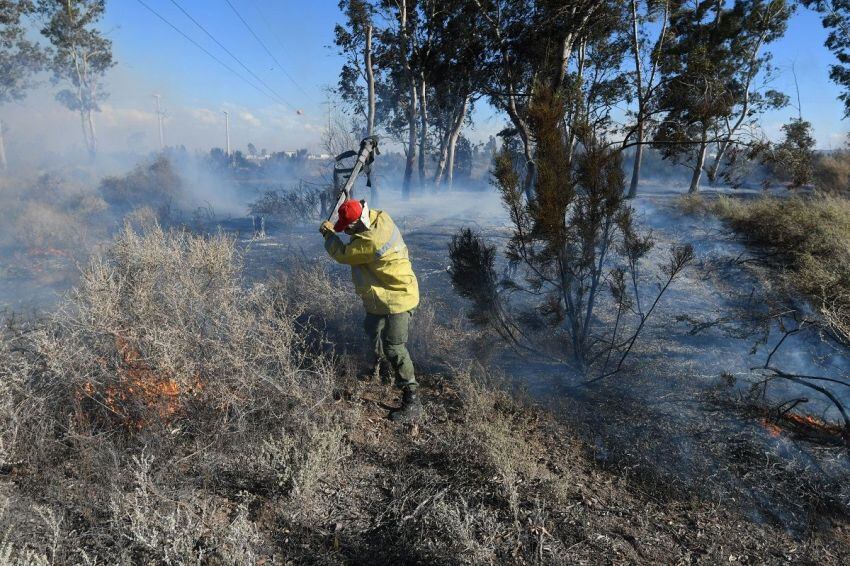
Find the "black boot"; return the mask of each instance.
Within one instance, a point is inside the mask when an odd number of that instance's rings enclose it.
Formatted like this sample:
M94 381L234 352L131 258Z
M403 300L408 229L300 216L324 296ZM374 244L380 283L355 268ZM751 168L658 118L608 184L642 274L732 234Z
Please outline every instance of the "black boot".
M390 419L395 422L407 423L414 422L420 419L423 411L421 402L415 390L405 389L403 393L402 406L398 409L391 412Z

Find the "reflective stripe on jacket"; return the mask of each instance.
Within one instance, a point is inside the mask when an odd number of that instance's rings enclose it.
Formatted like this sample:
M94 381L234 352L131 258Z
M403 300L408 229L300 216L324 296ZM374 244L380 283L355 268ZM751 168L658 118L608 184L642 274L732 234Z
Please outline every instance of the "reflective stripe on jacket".
M353 235L347 245L336 234L330 233L325 238L325 248L330 256L339 263L350 265L352 269L352 276L356 291L363 301L367 313L382 315L406 312L416 307L419 302L418 283L409 260L408 249L397 226L386 212L379 210L370 210L370 218L371 228Z

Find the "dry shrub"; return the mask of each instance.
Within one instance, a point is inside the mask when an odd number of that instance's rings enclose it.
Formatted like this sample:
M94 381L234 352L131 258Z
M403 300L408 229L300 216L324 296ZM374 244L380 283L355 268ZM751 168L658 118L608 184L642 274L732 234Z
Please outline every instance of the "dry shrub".
M108 563L250 563L261 553L260 527L245 507L254 494L274 494L285 508L297 507L309 515L319 483L334 474L347 454L346 424L332 400L336 370L332 359L308 348L290 298L267 286L246 287L240 277L241 259L233 239L223 236L203 237L154 227L140 234L127 227L104 256L93 259L65 304L47 320L9 328L0 341L0 460L4 473L21 474L15 493L16 510L0 517L0 533L11 531L7 546L19 554L26 548L50 557L52 563L85 561L77 549ZM40 501L56 519L60 545L53 551L50 527L20 529L21 525L38 523L34 501Z
M765 197L753 200L742 200L723 196L712 200L691 196L679 198L679 207L685 212L693 214L712 214L718 216L753 243L774 253L788 269L784 274L785 281L790 287L807 295L821 311L827 324L839 339L850 344L850 200L841 197L823 196L783 198Z
M59 176L43 175L33 179L7 179L4 184L8 187L0 187L0 204L8 221L0 227L0 245L19 247L29 251L56 251L77 253L89 248L94 241L102 236L108 223L104 220L108 205L101 197L91 192L77 182Z
M262 540L257 528L248 518L248 508L244 502L231 509L229 505L189 489L174 490L165 485L159 485L153 475L153 457L144 454L132 459L133 488L125 492L115 490L112 495L112 522L113 536L122 541L120 556L120 563L197 564L258 564L259 550Z
M850 194L850 152L843 151L827 154L823 154L818 157L814 165L813 178L816 189L822 192L834 195L846 195Z
M206 416L218 422L236 422L245 415L269 408L256 400L300 394L321 384L311 373L308 380L309 363L299 349L300 338L282 303L261 288L244 291L240 281L240 262L232 239L221 236L202 238L183 232L167 233L157 227L142 235L129 229L116 239L107 257L94 259L84 272L70 302L52 321L50 332L39 332L37 346L42 353L45 372L58 387L64 388L64 401L70 405L78 418L97 426L135 428L171 422L188 413Z
M554 525L535 499L551 497L546 482L551 480L551 474L539 462L543 456L539 439L529 418L532 414L504 391L490 383L492 379L475 367L455 371L450 381L452 396L460 403L449 415L450 423L431 448L437 452L430 455L428 467L401 467L390 511L393 523L399 527L400 546L411 554L402 557L410 562L465 564L538 563L541 559L540 537L536 533L554 531Z
M366 347L362 329L364 313L361 301L354 292L350 276L345 268L336 268L332 270L326 265L320 263L306 264L295 262L284 272L280 272L272 284L277 293L286 297L295 315L300 328L304 329L310 336L314 343L321 343L326 349L354 352Z
M305 185L302 183L286 190L269 191L250 205L250 214L269 216L283 222L285 226L311 224L319 218L322 212L322 205L321 196L326 190Z
M165 155L161 155L149 163L140 165L126 175L109 177L102 179L99 190L104 200L116 209L125 211L140 206L150 206L164 211L181 193L183 186L183 182L171 161Z

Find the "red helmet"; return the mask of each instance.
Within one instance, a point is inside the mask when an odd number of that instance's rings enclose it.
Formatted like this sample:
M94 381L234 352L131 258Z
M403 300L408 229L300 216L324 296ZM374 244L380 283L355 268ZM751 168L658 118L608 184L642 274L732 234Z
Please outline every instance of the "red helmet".
M343 202L338 209L338 220L333 228L337 232L342 232L361 217L363 210L362 204L358 201L353 199L350 199Z

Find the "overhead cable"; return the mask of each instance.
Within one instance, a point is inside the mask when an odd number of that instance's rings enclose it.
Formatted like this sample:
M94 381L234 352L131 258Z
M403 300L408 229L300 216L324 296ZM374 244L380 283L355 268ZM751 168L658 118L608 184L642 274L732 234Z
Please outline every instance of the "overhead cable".
M248 30L278 67L301 92L306 96L310 96L301 86L286 70L263 41L257 34L246 20L242 16L230 0L224 0Z
M160 14L143 0L136 0L145 8L183 37L223 67L236 76L245 83L251 86L262 94L271 98L276 102L278 101L268 93L261 89L255 84L243 76L197 42Z
M174 5L202 31L234 60L247 72L271 93L275 97L282 103L295 110L295 107L286 100L265 82L262 78L257 75L249 68L235 55L216 38L186 10L175 0L170 0Z

